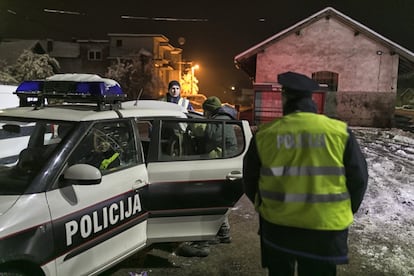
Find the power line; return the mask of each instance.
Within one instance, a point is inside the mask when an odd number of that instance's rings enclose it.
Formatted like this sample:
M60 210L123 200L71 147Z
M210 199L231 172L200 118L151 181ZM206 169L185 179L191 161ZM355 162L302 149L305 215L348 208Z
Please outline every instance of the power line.
M135 16L125 15L121 15L121 18L124 19L142 20L161 21L171 21L190 22L207 22L208 20L209 19L199 18L180 18L162 17L149 17Z
M83 12L83 14L79 12L69 11L62 10L50 9L44 8L46 9L43 9L44 12L51 13L63 14L76 15L85 15Z

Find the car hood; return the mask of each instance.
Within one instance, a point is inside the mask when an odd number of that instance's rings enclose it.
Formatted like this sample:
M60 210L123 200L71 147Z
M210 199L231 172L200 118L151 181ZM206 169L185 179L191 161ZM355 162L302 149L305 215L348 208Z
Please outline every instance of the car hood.
M12 195L14 196L8 195L2 195L4 196L0 196L0 215L2 215L7 212L7 210L11 208L17 200L19 197L19 195Z

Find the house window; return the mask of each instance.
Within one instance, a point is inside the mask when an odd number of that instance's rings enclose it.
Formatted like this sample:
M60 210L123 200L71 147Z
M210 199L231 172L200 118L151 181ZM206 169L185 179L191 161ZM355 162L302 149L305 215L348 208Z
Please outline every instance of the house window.
M318 82L323 89L323 90L330 91L337 91L338 85L338 74L334 72L326 71L318 71L320 72L316 72L312 73L312 79L313 79Z
M117 40L116 41L116 47L122 47L123 43L124 42L120 39L119 39Z
M89 50L88 53L88 60L102 60L102 54L101 50Z

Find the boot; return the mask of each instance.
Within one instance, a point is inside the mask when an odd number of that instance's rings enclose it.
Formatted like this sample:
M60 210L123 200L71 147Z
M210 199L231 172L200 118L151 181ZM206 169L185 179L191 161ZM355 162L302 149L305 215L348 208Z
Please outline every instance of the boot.
M180 245L175 251L176 255L186 257L206 257L208 256L210 251L208 243L204 241L197 241L195 242L185 242Z

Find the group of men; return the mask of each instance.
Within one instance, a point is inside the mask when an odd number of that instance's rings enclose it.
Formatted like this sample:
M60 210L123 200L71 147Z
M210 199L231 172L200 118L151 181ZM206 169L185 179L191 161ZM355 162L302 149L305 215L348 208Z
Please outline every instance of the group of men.
M266 124L260 125L254 134L243 162L244 190L246 195L254 205L259 215L262 266L268 269L269 275L308 275L327 276L336 275L337 265L348 263L348 227L353 223L353 216L358 210L367 188L368 174L366 161L352 132L346 123L317 113L317 107L312 98L312 92L319 90L319 84L305 75L290 71L278 75L278 82L282 87L283 117ZM215 97L210 97L203 103L204 115L208 118L235 119L228 110L224 110L219 99ZM165 100L179 104L192 111L191 103L180 97L180 84L176 81L171 81ZM183 253L196 252L200 248L204 249L205 243L196 242L183 244L191 248ZM226 242L230 242L228 221L218 233L226 232ZM208 254L193 254L193 256L207 256Z

